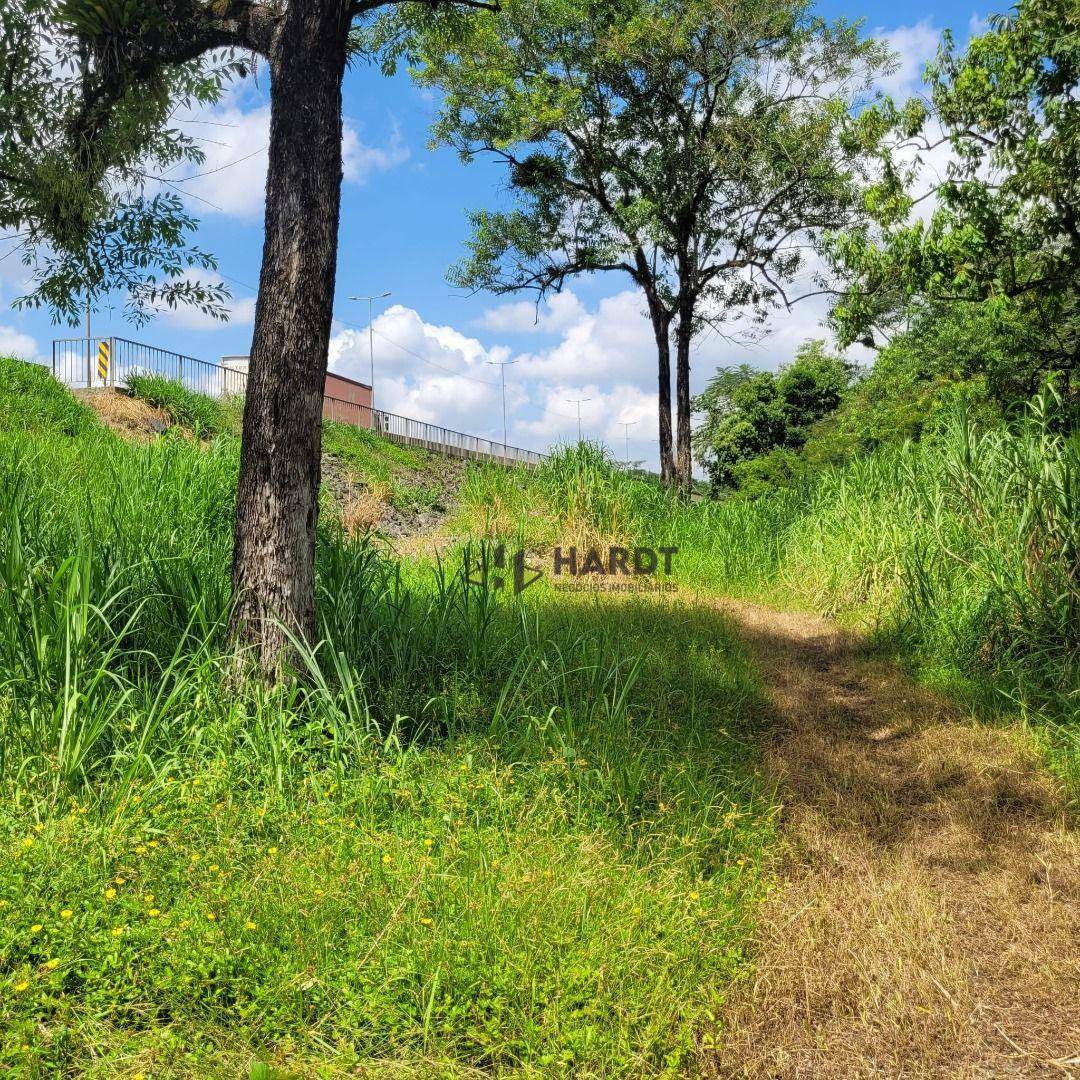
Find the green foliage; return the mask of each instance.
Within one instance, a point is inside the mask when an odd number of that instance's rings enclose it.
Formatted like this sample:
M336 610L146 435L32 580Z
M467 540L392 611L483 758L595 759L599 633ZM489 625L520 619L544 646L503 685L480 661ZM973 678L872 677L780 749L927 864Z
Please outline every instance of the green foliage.
M127 388L134 395L163 410L177 423L203 436L213 436L226 431L235 431L236 416L234 412L215 399L188 389L182 382L152 373L128 375Z
M974 421L987 428L1001 418L1000 399L1014 400L1010 394L992 393L987 384L1012 370L1010 348L997 331L996 325L988 319L985 305L955 305L951 310L924 314L910 330L898 336L878 353L873 366L848 395L835 412L812 427L800 456L803 474L814 475L827 466L846 463L856 456L882 447L939 435L949 424L957 406L965 405Z
M177 107L213 102L240 67L229 57L159 67L151 72L118 44L118 34L132 32L145 43L158 38L163 16L160 5L134 0L106 5L78 0L8 0L0 9L0 70L4 91L0 96L0 229L16 234L22 260L33 269L34 289L15 301L19 306L44 307L75 325L87 296L94 300L120 292L130 317L143 322L155 308L188 304L221 319L229 292L220 281L193 281L189 269L213 270L214 258L189 241L196 224L176 192L143 193L148 173L163 173L183 162L200 163L204 157L195 140L168 124ZM101 78L111 59L123 55L126 84L105 89Z
M641 291L657 343L661 410L670 412L671 335L675 340L678 459L672 460L667 417L661 422L660 471L690 489L689 343L702 330L785 301L809 251L835 230L862 220L869 152L846 134L858 99L889 61L888 51L845 20L828 23L813 16L804 0L768 4L760 0L506 0L492 18L476 18L451 35L404 12L394 22L413 29L410 45L420 81L443 94L432 141L456 147L465 162L486 153L507 167L512 206L473 213L467 257L449 274L454 285L497 292L556 291L577 275L606 271L625 273Z
M72 436L86 434L97 428L97 420L90 409L75 399L68 390L55 380L49 369L14 358L0 356L0 385L4 386L0 398L0 432L52 432Z
M833 314L846 340L862 336L869 328L902 325L914 300L938 305L966 301L988 305L984 318L998 323L1008 338L1022 335L1023 348L1015 351L1018 370L987 373L1005 389L1012 383L1014 397L1030 397L1046 371L1073 371L1080 332L1080 238L1076 222L1076 178L1080 171L1080 115L1076 107L1080 66L1080 17L1072 0L1021 0L1012 14L992 19L990 31L972 38L964 54L958 55L948 34L928 75L932 109L917 103L900 110L889 102L861 117L864 135L876 142L888 131L901 154L887 167L877 214L878 229L853 231L836 245L835 256L852 283ZM905 184L912 185L921 157L936 142L947 142L952 152L945 179L937 189L938 204L929 223L913 218L913 201L900 193ZM902 171L895 163L915 151L915 168Z
M793 452L804 444L813 424L837 409L856 377L852 364L826 353L823 342L813 341L802 347L791 364L782 367L778 373L754 372L750 368L720 369L694 403L695 411L706 414L694 437L697 457L709 475L714 496L733 489L754 495L788 485L801 473L800 460Z

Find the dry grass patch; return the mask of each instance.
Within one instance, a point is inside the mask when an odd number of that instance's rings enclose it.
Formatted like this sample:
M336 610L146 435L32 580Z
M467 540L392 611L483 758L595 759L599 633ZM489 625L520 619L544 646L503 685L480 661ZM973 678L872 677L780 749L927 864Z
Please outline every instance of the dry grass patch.
M147 440L155 438L173 423L164 409L154 407L144 400L113 389L77 390L75 395L92 409L104 425L126 437Z
M386 511L389 497L389 488L383 484L374 484L369 487L352 493L343 506L341 512L342 524L348 536L355 536L365 535L376 527Z
M890 1077L1078 1075L1080 1062L1080 847L1061 792L1020 735L978 725L912 684L889 666L858 655L858 640L807 616L778 614L746 603L731 606L762 666L780 722L765 759L784 793L786 843L779 871L782 883L764 905L757 932L758 972L736 997L705 1071L722 1076Z

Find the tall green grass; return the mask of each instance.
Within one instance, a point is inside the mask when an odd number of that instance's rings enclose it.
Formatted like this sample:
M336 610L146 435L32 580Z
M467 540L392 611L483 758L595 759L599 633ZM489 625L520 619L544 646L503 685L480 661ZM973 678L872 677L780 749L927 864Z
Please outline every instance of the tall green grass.
M684 585L738 594L857 620L872 627L878 641L909 660L929 678L959 690L989 709L1022 714L1050 735L1058 759L1075 781L1080 777L1078 710L1080 642L1080 435L1058 433L1055 421L1062 407L1051 384L1034 400L1022 422L982 427L961 405L935 439L883 448L801 487L766 497L687 504L618 469L599 447L587 445L563 451L532 474L475 467L463 487L462 527L514 539L534 550L583 535L608 542L679 546L675 569Z
M226 432L239 433L240 425L239 401L219 400L193 391L179 381L152 372L128 375L126 382L130 393L165 411L173 421L203 436L211 437Z
M655 603L516 602L468 583L455 556L432 571L387 559L368 544L349 541L327 515L318 540L319 643L301 650L299 677L274 690L235 684L225 636L237 440L197 443L177 435L131 445L93 426L71 430L60 410L50 421L0 429L0 1064L14 1074L246 1075L260 1062L301 1074L383 1068L457 1075L473 1070L602 1077L693 1073L700 1039L740 970L774 805L758 776L750 737L764 719L758 685L730 628L708 604L673 614Z

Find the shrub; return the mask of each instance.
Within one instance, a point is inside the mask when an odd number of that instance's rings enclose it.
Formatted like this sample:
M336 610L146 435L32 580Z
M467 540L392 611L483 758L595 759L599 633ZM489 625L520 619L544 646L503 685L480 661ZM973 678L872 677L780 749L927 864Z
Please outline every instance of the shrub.
M191 429L197 434L213 436L231 429L236 413L210 397L192 391L180 382L157 374L145 373L129 375L126 381L128 390L134 395L165 411L174 422Z

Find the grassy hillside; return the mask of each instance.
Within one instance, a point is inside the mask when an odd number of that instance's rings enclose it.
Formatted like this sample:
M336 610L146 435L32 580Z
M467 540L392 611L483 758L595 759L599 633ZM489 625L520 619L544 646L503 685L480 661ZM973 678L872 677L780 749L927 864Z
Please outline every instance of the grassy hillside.
M0 907L0 1066L20 1075L268 1076L259 1063L300 1075L345 1073L360 1064L394 1074L468 1075L475 1070L604 1077L692 1073L727 987L740 971L776 810L748 738L765 720L758 683L729 624L709 602L681 609L678 620L655 602L601 603L540 593L514 602L466 585L453 561L436 571L391 561L326 517L318 544L321 646L304 657L305 679L273 692L232 682L224 637L237 439L226 435L201 443L173 431L146 442L126 442L105 431L42 372L0 360Z

